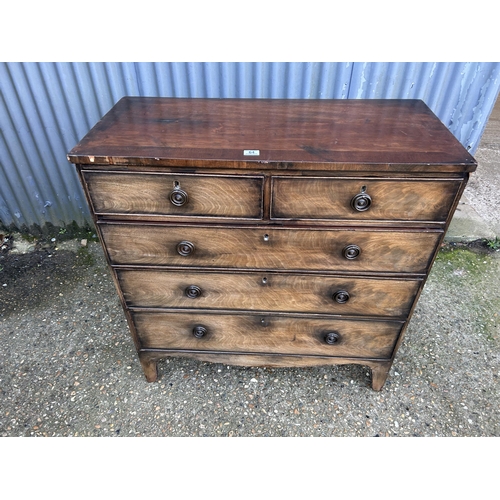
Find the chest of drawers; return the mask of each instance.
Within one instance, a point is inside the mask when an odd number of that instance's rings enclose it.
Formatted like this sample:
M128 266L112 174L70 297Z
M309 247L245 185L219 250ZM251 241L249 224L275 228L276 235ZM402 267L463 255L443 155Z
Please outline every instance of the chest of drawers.
M411 315L469 175L477 163L421 100L304 100L129 98L122 98L67 156L76 165L146 378L156 381L158 360L167 356L187 356L206 361L249 366L306 366L355 363L371 367L373 390L382 389Z

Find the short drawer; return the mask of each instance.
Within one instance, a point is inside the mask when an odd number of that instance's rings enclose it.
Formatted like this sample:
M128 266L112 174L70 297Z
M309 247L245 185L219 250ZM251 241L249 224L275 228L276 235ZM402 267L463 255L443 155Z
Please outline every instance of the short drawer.
M438 179L427 180L417 179L393 179L314 177L277 177L272 179L272 200L271 217L277 219L305 219L403 221L428 221L445 222L461 185L462 180Z
M259 228L183 226L141 225L124 223L118 224L105 223L99 225L111 262L116 265L151 265L193 267L324 271L426 273L442 233L438 231L419 232L415 231L368 230L294 229L263 227Z
M341 315L350 315L407 317L420 284L420 280L381 279L348 277L334 277L257 272L249 273L228 273L172 271L117 270L118 278L128 307L165 308L186 308L318 313Z
M266 353L315 355L363 358L390 358L403 323L388 321L366 321L326 319L316 319L267 315L242 315L197 313L191 311L187 313L157 313L135 312L133 317L141 348L227 352Z
M263 214L263 176L232 176L144 173L130 173L91 171L82 171L95 213L99 215L132 215L210 217L226 217L260 219Z

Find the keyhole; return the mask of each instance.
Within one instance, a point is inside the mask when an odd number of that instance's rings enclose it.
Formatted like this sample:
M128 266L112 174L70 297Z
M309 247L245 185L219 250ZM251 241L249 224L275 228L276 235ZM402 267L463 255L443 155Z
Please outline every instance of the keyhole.
M265 242L269 241L269 235L267 234L265 234L263 238Z
M262 283L265 284L266 284L268 280L267 281L267 277L263 277L262 279Z

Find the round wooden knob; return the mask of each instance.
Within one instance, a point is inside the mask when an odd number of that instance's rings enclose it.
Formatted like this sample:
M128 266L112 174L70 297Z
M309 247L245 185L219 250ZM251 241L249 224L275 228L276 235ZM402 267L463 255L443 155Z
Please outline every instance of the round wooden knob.
M193 328L192 332L194 337L199 338L201 338L208 334L208 332L207 328L201 325L197 325Z
M189 285L185 290L185 295L189 298L195 299L201 296L202 292L201 288L195 285Z
M188 241L181 241L177 246L177 251L179 255L184 256L188 256L194 252L195 248L194 244Z
M369 209L371 205L372 201L371 197L366 192L362 191L353 197L351 201L351 207L357 211L363 212Z
M169 195L169 199L171 203L175 206L180 207L184 205L188 202L188 194L183 190L179 187L175 187L170 193Z
M342 252L344 257L345 258L349 260L353 260L357 258L360 254L360 247L356 245L347 245L343 250Z
M337 332L331 331L333 332L327 332L324 337L324 340L327 344L332 345L336 343L340 340L340 336Z
M348 292L344 290L339 290L333 294L333 300L340 304L343 304L349 301L350 296Z

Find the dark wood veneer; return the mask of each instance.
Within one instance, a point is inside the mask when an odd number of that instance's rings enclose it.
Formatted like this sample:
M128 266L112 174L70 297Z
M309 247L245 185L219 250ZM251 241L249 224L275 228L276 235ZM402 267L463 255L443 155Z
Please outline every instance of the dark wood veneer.
M327 320L314 318L309 319L268 315L203 314L178 312L172 313L151 313L133 312L134 320L140 332L140 338L143 348L232 352L316 355L359 358L374 357L383 359L390 357L402 325L398 322L384 321L363 321L332 319ZM204 338L196 338L191 332L196 325L204 325L208 332ZM325 335L331 331L338 332L340 338L336 344L330 345L325 342Z
M336 315L352 315L405 317L408 313L420 284L419 280L359 278L349 276L331 277L302 274L261 273L204 273L184 271L132 270L117 270L118 277L127 305L131 307L190 309L194 308L215 309L295 312L299 310L306 313L320 313ZM346 290L350 298L344 303L339 303L333 297L336 292ZM197 286L200 290L199 295L193 298L185 293L188 286Z
M476 161L421 100L302 100L148 98L127 97L120 100L68 155L69 161L76 164L147 381L157 380L157 361L166 356L186 356L201 360L248 366L312 366L357 363L371 367L373 390L382 388L450 220Z
M133 173L90 171L84 171L83 175L86 182L95 212L102 215L119 215L132 214L136 215L195 216L262 219L263 215L262 199L263 183L263 176L239 176L173 174ZM172 203L171 196L176 193L185 193L178 202Z
M337 164L352 164L393 165L418 164L429 169L432 164L449 165L455 171L474 170L475 161L421 100L317 100L162 98L125 97L111 110L69 154L70 161L81 164L119 164L166 165L174 161L179 165L233 165L240 168L255 168L256 162L261 166L290 168L295 164L321 164L335 170ZM245 157L242 151L251 149L262 151L258 158ZM300 170L302 165L292 167Z
M373 230L358 228L323 228L303 227L291 229L287 227L273 226L252 227L208 225L146 225L105 223L99 225L111 262L117 265L161 265L191 267L250 269L368 272L403 272L424 274L429 266L432 255L442 235L440 230L421 232L414 230ZM350 243L359 246L361 252L357 258L350 260L344 257L343 251ZM178 243L184 241L192 242L194 249L190 255L180 255L177 250Z

